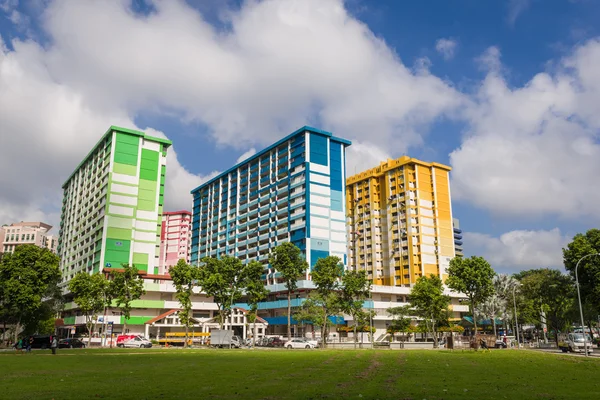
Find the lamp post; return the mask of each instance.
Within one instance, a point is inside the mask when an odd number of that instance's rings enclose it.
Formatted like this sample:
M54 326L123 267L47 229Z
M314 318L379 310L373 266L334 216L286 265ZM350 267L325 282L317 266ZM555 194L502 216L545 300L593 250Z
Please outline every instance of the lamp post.
M519 285L514 285L513 288L513 297L514 307L515 323L515 327L517 339L517 349L521 348L520 347L520 342L518 326L518 320L517 313L516 302L515 291L518 286Z
M584 322L582 305L580 291L580 286L578 280L578 267L581 261L589 257L596 256L600 256L600 253L596 253L594 254L589 254L580 258L576 265L575 271L576 283L578 298L579 307L582 331L584 343L584 349L585 357L588 357L587 345L586 334L584 327Z

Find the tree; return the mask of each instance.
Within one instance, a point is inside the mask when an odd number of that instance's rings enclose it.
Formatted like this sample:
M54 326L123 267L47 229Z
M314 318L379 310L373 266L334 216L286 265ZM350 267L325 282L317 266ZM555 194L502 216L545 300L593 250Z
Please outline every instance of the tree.
M123 333L126 334L127 321L129 320L132 307L132 302L141 298L145 293L143 280L138 273L138 269L134 265L122 264L122 269L113 271L113 279L111 282L111 291L117 306L121 309L124 319Z
M323 315L325 319L340 306L339 298L335 293L340 288L340 281L343 271L343 266L339 257L333 256L326 256L328 257L318 259L315 265L311 275L322 304L323 310ZM321 335L323 342L323 347L326 347L327 324L323 324L321 328Z
M248 304L250 305L250 313L253 325L252 346L255 347L256 338L257 334L256 323L258 308L258 303L266 298L269 293L261 279L261 275L264 269L263 265L257 261L251 261L245 268L246 283L244 289Z
M243 272L244 266L240 260L235 257L224 256L219 259L208 257L203 258L199 269L198 282L204 292L208 295L213 297L213 301L217 304L219 310L220 328L223 329L223 325L226 317L229 313L233 303L241 298L242 294L241 288L245 285Z
M169 269L169 273L173 281L176 291L176 297L180 304L181 308L178 314L180 322L185 326L185 347L188 347L189 335L189 327L193 325L192 320L192 297L194 293L193 290L199 276L198 269L186 263L184 259L180 259L177 264Z
M448 275L446 282L448 287L457 292L463 293L468 297L473 318L475 333L477 333L477 323L474 310L480 302L484 300L494 292L493 283L493 279L495 273L488 262L483 257L473 256L469 258L455 257L450 262L450 266L447 271Z
M337 293L330 293L325 298L321 293L313 292L302 304L300 308L296 310L293 316L297 323L302 324L308 323L320 329L324 347L326 345L325 340L323 337L323 332L326 332L328 327L334 325L334 322L329 319L329 316L326 310L335 310L339 303L339 298ZM313 339L314 337L314 328L313 330Z
M352 317L354 322L354 337L355 349L357 344L357 328L358 324L357 317L358 313L362 310L363 306L364 300L370 296L370 291L371 285L366 276L366 271L363 270L359 271L346 271L342 277L342 282L340 294L340 306L342 311Z
M309 266L303 257L300 249L290 242L284 242L275 248L269 260L271 266L280 273L287 289L287 294L288 306L287 315L288 319L287 324L287 332L288 340L291 340L291 292L297 289L297 282L303 275Z
M0 264L1 299L4 320L9 320L15 324L14 338L16 342L23 323L27 324L36 319L49 287L60 280L59 258L48 249L32 245L22 245L17 247L13 253L4 255Z
M88 331L88 347L91 342L93 324L97 319L98 313L104 309L104 293L107 289L108 283L102 274L95 274L91 275L84 271L76 274L69 282L68 286L69 290L73 296L73 300L77 305L84 316L86 321L86 327Z
M582 299L585 323L590 328L590 333L593 338L593 333L591 329L592 323L596 316L600 314L600 256L592 256L600 253L600 229L590 229L584 234L580 233L574 236L573 240L563 250L563 259L565 267L570 273L573 278L575 278L575 270L577 263L581 260L577 273L577 277L580 285L580 292Z
M427 330L433 337L434 344L434 348L438 348L438 334L437 329L440 323L447 320L448 316L448 308L450 301L450 297L443 294L443 285L442 281L438 276L431 274L430 277L423 276L419 277L412 289L410 295L410 305L414 308L416 315L422 318L425 322Z
M573 282L570 276L561 273L560 271L546 268L544 269L530 270L521 280L521 292L539 309L543 309L547 316L548 325L557 333L567 328L572 323L572 310L574 306L574 289ZM556 343L558 347L558 335L555 335Z
M393 307L387 308L386 312L392 317L392 322L388 328L388 332L392 333L392 341L396 332L406 332L411 324L411 320L410 316L412 312L410 306L399 306L397 307Z
M495 293L482 301L475 310L475 314L491 320L493 326L494 336L497 336L496 319L499 317L504 317L506 308L506 302L502 299Z

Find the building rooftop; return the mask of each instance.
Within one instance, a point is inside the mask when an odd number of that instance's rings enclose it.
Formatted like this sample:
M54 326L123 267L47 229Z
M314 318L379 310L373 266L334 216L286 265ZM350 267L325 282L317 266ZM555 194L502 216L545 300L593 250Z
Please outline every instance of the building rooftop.
M48 231L52 229L52 226L39 221L33 222L26 222L22 221L17 223L13 223L9 225L5 225L3 226L4 228L13 227L25 227L38 228L42 228Z
M148 140L153 141L164 144L168 146L172 146L172 142L169 140L148 135L143 132L135 130L111 125L109 128L101 137L88 153L72 172L71 174L63 184L62 186L63 190L68 183L75 174L81 167L91 156L96 149L104 140L107 136L113 132L118 132L142 137Z
M440 163L432 162L427 162L406 156L403 156L394 160L390 159L380 162L379 166L370 169L354 175L347 178L346 184L352 184L372 177L376 177L390 170L409 164L417 164L426 167L435 167L449 171L451 171L451 167Z
M275 148L281 144L291 139L302 132L307 131L326 136L333 140L349 146L351 145L351 141L333 136L332 133L308 126L304 126L271 145L240 162L206 182L191 191L192 194L198 191L202 188L209 185L214 182L243 165L248 163Z
M182 210L178 211L173 211L163 212L163 215L177 215L182 214L191 215L193 214L189 211L185 210Z

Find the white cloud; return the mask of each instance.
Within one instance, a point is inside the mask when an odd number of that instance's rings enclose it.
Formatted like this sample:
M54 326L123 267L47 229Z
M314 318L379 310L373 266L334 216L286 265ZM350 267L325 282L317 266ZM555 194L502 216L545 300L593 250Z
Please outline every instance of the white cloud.
M457 43L454 39L448 38L442 38L438 40L437 39L435 47L437 52L440 53L445 60L449 60L453 58L455 54Z
M569 242L569 238L561 235L560 229L556 228L548 231L544 230L533 231L529 230L517 230L505 233L498 237L493 237L488 234L463 232L465 246L468 254L480 255L487 259L497 272L517 272L524 269L552 267L550 268L562 268L562 249Z
M453 197L502 215L525 215L530 216L553 215L565 218L592 218L600 221L600 186L595 184L600 166L600 145L598 141L600 118L597 108L600 100L600 40L592 40L576 50L573 54L559 63L556 71L539 73L522 87L511 88L498 69L491 69L464 115L468 123L468 130L461 146L450 155L453 172Z
M240 155L236 161L236 163L239 163L256 154L256 149L254 148L252 148Z
M110 124L134 127L133 118L142 110L176 110L182 112L185 121L198 121L207 126L216 143L240 149L268 144L307 123L355 140L364 160L380 161L378 148L386 148L393 157L422 142L422 135L431 121L451 112L463 102L463 96L448 84L424 69L414 72L403 64L394 52L365 25L348 14L341 0L269 1L244 3L241 10L230 13L231 30L217 31L183 1L155 1L156 11L146 16L137 15L128 8L129 2L55 0L41 15L42 27L49 39L42 47L33 40L12 42L13 51L0 43L0 123L2 127L2 145L0 149L0 169L16 173L0 175L0 207L7 222L24 219L22 215L55 210L60 202L62 182ZM174 152L169 158L167 206L186 209L190 203L189 191L205 179L190 173L180 165Z
M531 6L532 0L509 0L508 5L508 22L510 25L514 25L519 16L524 12Z

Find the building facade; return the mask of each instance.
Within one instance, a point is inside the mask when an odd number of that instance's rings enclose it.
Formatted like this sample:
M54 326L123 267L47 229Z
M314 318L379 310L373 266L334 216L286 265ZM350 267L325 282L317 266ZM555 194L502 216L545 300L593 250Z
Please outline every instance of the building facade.
M436 163L429 163L404 156L398 159L384 161L378 166L348 178L346 182L346 199L348 239L348 269L366 270L369 278L376 285L411 287L420 276L434 274L445 280L450 261L455 255L449 176L450 167Z
M463 252L462 231L460 227L460 223L459 219L455 218L453 220L454 246L455 244L455 255L458 256L463 256Z
M162 221L159 266L159 274L167 274L170 267L176 265L179 260L183 259L190 264L191 238L191 211L175 211L173 212L164 212L162 216Z
M252 260L257 260L265 265L265 279L268 284L277 284L278 273L269 266L268 259L274 247L283 242L290 241L299 247L312 268L318 258L334 255L346 262L346 244L344 187L345 177L345 149L351 142L335 137L331 133L308 127L303 127L193 190L193 217L191 263L196 266L204 257L234 256L246 263Z
M57 237L49 234L52 226L39 221L37 222L24 222L14 223L0 227L0 252L7 253L12 253L18 245L31 244L41 247L47 248L56 254L57 248Z
M64 282L70 281L77 272L84 271L91 273L100 272L107 268L118 268L124 263L133 264L141 271L148 273L158 273L158 263L167 148L172 144L167 140L146 135L142 132L111 126L62 186L64 191L58 253L61 259L60 265Z

